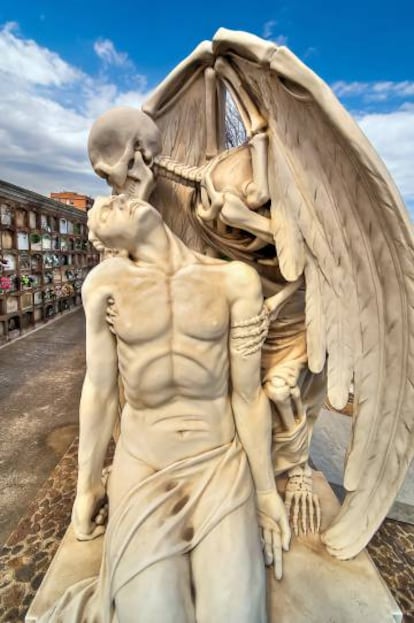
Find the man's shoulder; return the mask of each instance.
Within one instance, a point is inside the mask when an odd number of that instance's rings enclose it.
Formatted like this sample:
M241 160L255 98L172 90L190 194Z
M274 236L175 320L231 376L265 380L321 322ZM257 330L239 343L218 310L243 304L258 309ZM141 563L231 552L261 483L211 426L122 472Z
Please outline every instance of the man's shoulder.
M96 265L88 274L84 281L82 288L82 294L83 298L92 298L99 297L112 287L117 281L122 273L125 273L125 261L121 258L108 258Z
M228 263L226 270L227 274L227 281L230 292L235 296L246 297L262 297L262 286L260 278L256 270L251 266L241 261L233 261Z
M192 263L187 267L191 270L199 270L203 272L212 272L216 271L222 274L228 274L237 279L249 281L254 281L260 279L257 272L253 267L242 261L234 260L225 260L217 258L207 258L209 261L197 261Z
M241 261L220 261L208 263L195 262L180 270L183 280L193 277L198 281L200 280L208 285L213 294L218 287L222 293L223 289L227 298L231 301L241 298L247 298L251 299L262 298L262 286L260 278L256 270L249 265Z

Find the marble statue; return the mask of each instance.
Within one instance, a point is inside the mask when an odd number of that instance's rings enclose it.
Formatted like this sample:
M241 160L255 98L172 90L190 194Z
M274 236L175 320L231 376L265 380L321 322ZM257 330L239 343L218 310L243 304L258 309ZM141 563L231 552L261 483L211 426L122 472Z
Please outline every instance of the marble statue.
M106 539L106 585L112 585L105 603L114 601L118 619L127 622L139 603L141 621L221 621L265 621L264 572L258 528L259 523L267 563L273 563L277 577L282 575L282 549L289 549L290 531L284 505L276 489L271 460L271 408L261 386L260 363L263 334L255 331L271 313L263 305L261 282L255 270L241 262L228 262L191 252L165 225L156 209L139 199L129 199L122 195L97 200L89 215L89 228L106 247L123 251L127 256L109 258L89 275L83 293L87 325L87 371L81 399L78 491L72 518L79 539L88 539L103 528L90 522L106 495L101 480L102 461L116 420L118 395L117 372L121 372L125 394L120 435L108 484L110 522ZM197 594L196 608L192 604L190 590L191 581ZM225 566L225 577L216 571L219 557ZM240 598L240 590L248 596L247 602Z
M109 182L113 195L97 199L89 215L90 239L106 258L89 274L83 289L87 328L87 372L81 398L78 488L72 518L77 538L84 541L106 532L100 575L69 590L46 620L73 621L257 623L267 621L263 564L273 565L276 578L282 577L282 552L289 550L290 523L295 534L319 531L323 509L312 487L309 448L314 422L326 397L338 410L346 404L352 382L355 389L353 432L346 463L344 485L348 493L339 514L321 536L330 554L341 559L353 558L362 550L386 516L414 454L414 250L412 228L398 192L378 155L328 87L286 48L246 33L220 29L211 42L203 42L163 81L140 110L123 107L107 111L91 128L88 149L94 171ZM226 120L230 100L243 127L241 144L226 146ZM116 427L116 453L106 487L101 478L105 451ZM283 502L276 489L275 476L288 476Z

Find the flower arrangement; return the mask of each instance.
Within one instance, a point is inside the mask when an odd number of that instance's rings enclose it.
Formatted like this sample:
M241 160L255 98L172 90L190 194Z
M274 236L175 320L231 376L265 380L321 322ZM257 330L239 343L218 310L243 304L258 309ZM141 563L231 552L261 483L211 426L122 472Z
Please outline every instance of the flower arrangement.
M10 277L8 276L0 276L0 293L4 293L7 292L12 289L12 282Z
M21 275L20 278L20 282L22 287L25 288L31 288L32 286L32 278L29 276L25 275Z

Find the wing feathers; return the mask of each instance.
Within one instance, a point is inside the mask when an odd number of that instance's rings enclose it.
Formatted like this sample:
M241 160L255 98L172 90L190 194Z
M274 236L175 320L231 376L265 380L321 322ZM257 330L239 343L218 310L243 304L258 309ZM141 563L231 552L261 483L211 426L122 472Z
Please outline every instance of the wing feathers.
M313 373L317 374L321 372L325 364L326 356L326 336L325 315L323 307L322 277L319 272L315 261L309 252L307 256L305 269L306 291L306 330L308 364L309 368Z
M221 31L213 47L214 56L221 55L237 72L246 91L268 123L269 147L269 186L271 198L271 222L282 275L292 282L304 271L306 280L306 317L308 364L313 373L322 370L328 352L328 390L331 401L339 408L346 400L350 382L354 379L355 390L353 432L348 454L344 483L349 492L340 513L323 537L331 553L341 558L353 557L363 548L386 514L398 490L414 451L414 239L408 216L386 169L356 124L338 102L329 88L288 50L245 34ZM200 75L177 99L169 86L166 92L172 103L169 107L163 99L159 116L153 111L162 130L165 152L196 166L204 160L206 127L203 118L203 90ZM181 196L170 186L176 208L182 209ZM162 201L170 212L171 196L165 192Z
M344 408L347 403L354 370L353 363L353 350L352 337L349 325L348 306L344 297L341 299L336 296L334 291L325 283L324 294L324 299L327 330L328 374L328 396L331 403L335 408L340 409Z
M278 200L274 199L271 205L271 220L272 232L274 237L280 269L284 277L289 281L295 281L303 274L304 268L304 245L303 238L291 211L288 204L289 199L288 192Z
M309 367L316 372L323 365L325 346L328 353L328 390L332 401L339 407L346 399L348 386L353 376L356 390L354 422L345 475L345 486L350 491L340 513L324 537L331 553L342 558L353 556L363 548L384 517L397 492L413 453L414 405L414 342L413 233L408 217L386 169L357 126L326 85L285 48L276 48L265 71L242 58L240 46L230 59L269 123L270 168L273 226L282 272L287 279L296 276L300 265L293 256L299 245L296 224L305 246L306 310Z

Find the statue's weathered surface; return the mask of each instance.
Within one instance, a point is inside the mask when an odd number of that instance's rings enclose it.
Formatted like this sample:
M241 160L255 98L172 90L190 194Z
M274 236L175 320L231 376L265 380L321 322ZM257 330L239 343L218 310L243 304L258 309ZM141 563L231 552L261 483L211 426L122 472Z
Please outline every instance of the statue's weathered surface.
M351 558L361 551L384 518L403 479L413 453L413 334L414 306L412 230L404 207L387 171L359 129L326 86L288 50L253 36L221 29L211 42L204 42L167 77L140 111L120 107L103 115L90 131L89 150L92 165L119 196L98 199L89 216L90 238L108 258L88 276L84 291L87 331L88 370L82 395L78 491L72 518L78 538L87 540L101 533L106 492L109 500L109 516L100 578L76 588L61 607L71 621L99 615L104 620L141 621L266 621L261 545L266 564L273 564L277 578L282 574L281 552L289 545L288 514L295 533L319 530L321 509L314 491L307 456L313 424L326 395L338 409L346 403L351 382L355 388L354 428L345 473L346 499L338 516L321 536L330 553L339 558ZM225 150L225 111L229 93L244 125L246 142ZM120 399L123 405L114 464L106 491L100 479L105 450L117 420ZM285 510L275 486L275 475L287 473ZM118 375L124 388L121 399L118 393Z
M235 621L265 621L264 572L258 526L260 524L269 564L274 560L276 576L282 576L281 551L289 546L290 532L283 503L276 489L271 460L271 408L261 386L260 363L262 336L255 331L268 311L264 309L260 280L255 271L241 262L226 262L191 252L168 230L157 211L147 203L119 196L96 201L88 216L91 230L106 246L127 253L128 257L107 259L91 275L83 289L87 325L87 373L81 399L78 491L72 520L79 539L94 536L91 518L106 496L101 481L103 458L116 421L118 396L117 377L121 372L125 395L120 434L108 486L110 524L106 537L104 588L108 591L104 603L108 608L113 601L119 620L126 620L139 604L141 621L160 620L229 620L230 610ZM192 606L191 583L198 597ZM225 565L225 573L217 573L220 564Z

